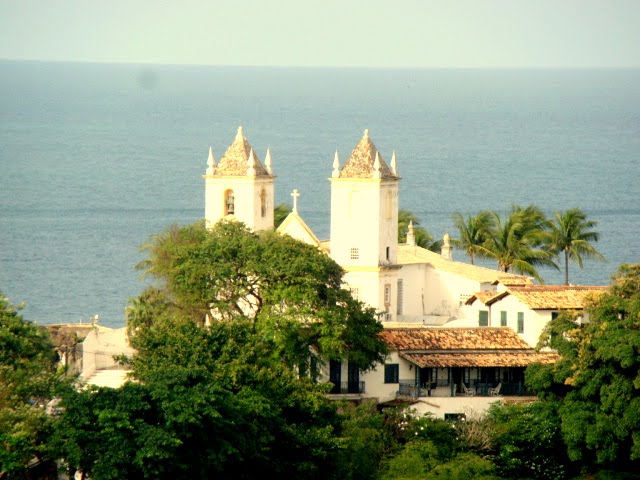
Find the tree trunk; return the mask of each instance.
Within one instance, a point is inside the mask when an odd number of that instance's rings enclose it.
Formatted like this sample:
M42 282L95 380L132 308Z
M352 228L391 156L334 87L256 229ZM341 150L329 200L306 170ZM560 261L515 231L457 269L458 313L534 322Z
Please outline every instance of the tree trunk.
M565 285L569 285L569 270L568 272L569 264L569 252L565 249L564 254L565 252Z

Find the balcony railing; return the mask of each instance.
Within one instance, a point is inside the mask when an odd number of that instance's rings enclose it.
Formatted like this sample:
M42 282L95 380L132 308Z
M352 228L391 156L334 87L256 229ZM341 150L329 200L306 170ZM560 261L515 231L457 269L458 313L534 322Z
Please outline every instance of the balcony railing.
M429 397L478 396L530 396L536 394L530 390L526 389L522 383L512 383L500 382L500 386L499 390L496 394L492 394L491 391L497 387L497 383L474 383L465 386L470 390L467 394L462 387L455 384L440 381L437 383L428 384L421 386L416 385L414 380L400 380L397 393L399 396L420 397Z
M335 383L332 389L329 393L332 394L365 394L365 381L359 381L357 382L340 382L339 384Z

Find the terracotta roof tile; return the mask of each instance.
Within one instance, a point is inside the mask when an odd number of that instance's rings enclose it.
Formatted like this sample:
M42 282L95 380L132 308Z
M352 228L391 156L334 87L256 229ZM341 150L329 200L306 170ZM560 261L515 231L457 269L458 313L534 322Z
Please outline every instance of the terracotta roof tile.
M471 297L467 300L466 304L472 304L475 298L484 304L488 304L492 299L501 295L501 292L485 291L480 291L482 292L477 292Z
M506 275L504 274L499 276L497 282L498 282L506 286L524 286L533 284L532 278L522 276L518 277L513 275Z
M427 367L525 367L533 363L539 363L548 364L557 362L561 358L557 354L549 352L536 352L532 350L528 351L516 352L511 351L507 352L446 353L400 353L401 357L422 368Z
M246 176L247 174L249 156L252 148L248 141L245 137L243 133L242 127L240 127L234 140L225 153L216 167L215 172L216 175L232 176ZM256 176L267 176L269 175L259 158L254 150Z
M368 135L368 131L366 129L363 137L355 147L340 173L339 178L374 178L375 169L374 165L377 152L379 157L380 167L380 178L387 179L393 179L397 178L392 172L371 140Z
M533 285L525 287L508 287L507 292L515 297L531 309L583 309L588 298L599 295L605 291L608 287L600 286L574 286L552 285ZM494 303L500 299L496 297L488 303Z
M383 330L380 334L383 339L392 350L401 351L431 351L490 350L521 349L531 350L530 346L511 329L507 327L446 328L430 327L426 328L404 329L391 328Z

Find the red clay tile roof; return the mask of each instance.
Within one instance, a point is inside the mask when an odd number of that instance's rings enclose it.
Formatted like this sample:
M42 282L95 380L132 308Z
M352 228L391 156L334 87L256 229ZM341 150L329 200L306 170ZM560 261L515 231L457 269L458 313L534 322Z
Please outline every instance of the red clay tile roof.
M394 328L386 329L380 334L392 351L398 351L399 356L420 367L525 367L533 363L554 363L560 358L556 353L535 351L511 329L506 327L448 328L424 327L422 328Z
M368 135L368 131L366 129L363 137L355 147L340 173L339 178L374 178L374 164L377 152L379 156L380 166L380 177L384 179L396 179L397 177L392 173Z
M477 352L455 353L400 353L399 356L422 368L427 367L525 367L533 363L541 363L546 364L558 362L560 356L554 353L540 352L530 351Z
M511 329L507 327L445 328L432 327L428 328L402 329L387 328L379 334L392 350L401 351L450 351L471 350L475 351L482 350L497 350L522 349L531 350L530 346Z
M477 292L472 295L465 303L471 305L476 299L486 305L494 298L501 295L501 292L489 291L480 291L482 292Z
M523 287L509 287L505 293L510 294L532 309L583 309L588 298L602 294L609 287L599 286L574 286L552 285L534 285ZM490 300L487 304L493 304L506 295L504 294Z
M520 277L513 275L504 274L500 275L495 283L500 283L506 286L520 286L533 285L532 278L528 277L520 276Z

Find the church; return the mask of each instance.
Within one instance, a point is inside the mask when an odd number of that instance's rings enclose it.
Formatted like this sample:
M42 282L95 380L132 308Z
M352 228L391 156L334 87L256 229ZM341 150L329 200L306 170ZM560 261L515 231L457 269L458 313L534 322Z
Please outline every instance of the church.
M449 236L445 235L441 252L436 253L417 246L410 224L406 243L398 243L399 186L400 179L395 151L387 163L366 130L343 165L337 152L329 168L331 195L330 239L320 241L298 213L297 190L293 192L293 210L278 228L278 232L315 246L330 255L345 271L344 281L353 296L376 310L385 328L384 337L392 352L385 364L369 372L359 372L349 366L348 359L327 364L326 379L334 384L333 395L354 399L372 398L381 403L403 400L443 418L459 416L469 409L485 410L491 402L509 395L531 398L523 383L524 368L532 362L553 362L557 357L551 352L537 352L533 349L547 321L563 310L581 311L586 297L602 288L533 285L532 278L455 261ZM210 148L205 176L205 218L209 226L222 219L236 219L256 231L274 228L275 179L270 151L266 151L263 163L240 127L233 141L217 163Z

